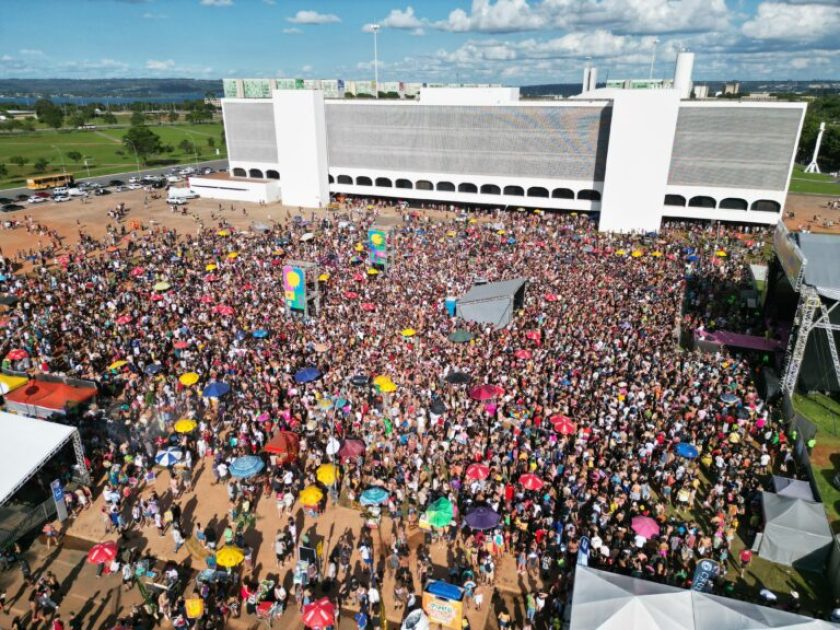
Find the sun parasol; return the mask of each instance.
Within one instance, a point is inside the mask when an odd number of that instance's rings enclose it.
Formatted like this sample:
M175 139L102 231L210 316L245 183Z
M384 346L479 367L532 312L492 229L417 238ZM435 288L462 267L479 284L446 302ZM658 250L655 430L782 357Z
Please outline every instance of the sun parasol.
M406 328L401 331L401 335L406 338L412 337L416 335L416 330L412 328Z
M354 439L345 439L338 450L338 454L340 462L343 463L347 460L356 458L360 456L364 455L366 449L365 444L362 440Z
M237 258L238 258L239 254L238 252L234 251L227 253L227 257L229 260L233 260Z
M634 532L646 538L650 538L659 534L660 528L656 521L650 517L638 515L634 517L631 522L631 527Z
M362 492L360 496L360 502L362 506L380 505L386 502L390 496L389 492L385 488L378 486L371 486Z
M478 401L484 401L496 399L503 394L502 388L494 385L485 384L474 388L469 393L471 399Z
M125 360L117 360L110 364L107 369L110 370L116 370L128 364L129 363Z
M179 378L179 382L183 385L187 387L191 386L197 383L199 379L199 375L194 372L187 372L189 373L182 374Z
M374 268L370 268L368 269L367 270L367 275L370 276L375 276L379 274L380 273L378 269Z
M95 545L90 549L87 555L87 562L94 564L101 564L113 562L117 555L117 543L113 541L107 541Z
M202 392L202 396L206 398L220 398L222 397L231 391L231 387L226 383L219 381L214 381L207 385Z
M697 447L692 444L688 443L678 443L675 447L674 452L679 456L688 459L694 459L698 457L699 453Z
M343 296L347 299L357 299L360 295L356 292L352 291L345 291Z
M182 452L179 448L171 447L166 449L158 451L155 456L155 463L164 467L170 467L182 459Z
M490 474L490 467L481 463L473 463L468 466L465 472L466 478L470 480L483 480L488 478Z
M189 433L193 431L197 428L197 423L195 420L187 418L182 418L175 422L174 427L175 432L184 434Z
M157 292L167 291L171 286L169 282L164 281L160 281L153 286L153 290Z
M464 372L454 371L448 373L445 378L446 382L453 384L466 384L470 382L470 376Z
M218 269L218 266L214 263L210 263L205 266L205 271L210 272L214 271Z
M321 371L314 367L306 367L297 371L294 376L295 382L301 384L307 383L316 380L321 376Z
M449 335L448 339L454 343L466 343L472 340L474 336L471 332L464 330L459 329L453 332Z
M245 555L243 551L237 547L228 547L226 546L217 551L215 559L218 567L229 568L236 567L244 561Z
M566 416L558 414L549 418L553 426L554 430L562 435L571 435L575 433L577 429L577 427L571 419Z
M526 473L519 477L519 482L526 490L535 491L539 490L543 487L544 483L538 476L530 473Z
M179 350L186 349L189 345L189 343L185 341L181 340L180 341L176 341L173 345L174 348Z
M335 607L329 599L325 597L314 602L304 605L301 611L303 622L305 626L314 630L321 630L335 625Z
M318 481L328 486L334 485L338 479L338 468L333 464L328 463L320 465L316 471L316 477Z
M324 494L316 485L310 485L302 490L299 495L299 498L302 505L310 506L318 504L323 498Z
M361 304L361 309L366 312L374 312L375 310L375 304L370 302L365 302Z
M130 272L130 276L134 277L138 277L144 273L144 269L143 268L138 266L138 267L133 268Z
M226 230L222 229L224 230L217 230L216 234L221 237L226 237L230 235L230 230Z
M556 302L558 299L557 295L552 293L549 293L545 294L544 298L546 302Z
M246 479L257 475L264 469L265 465L263 461L260 457L252 455L248 455L235 458L229 468L231 476Z
M489 507L481 505L473 508L468 512L465 518L466 524L471 528L477 530L487 530L492 529L498 526L502 517Z
M6 356L7 359L11 361L19 361L24 359L28 357L29 355L27 351L23 349L12 349Z
M440 528L449 526L452 521L454 513L454 509L450 500L445 497L440 497L429 506L426 511L426 519L431 526Z
M263 339L267 337L269 333L268 334L268 330L260 328L253 331L252 336L253 338L258 339Z
M276 455L278 460L282 463L283 462L293 461L298 456L300 439L297 434L287 431L281 431L269 441L264 448L265 452Z
M520 349L515 351L514 355L516 359L521 360L527 360L532 358L532 354L529 350L525 349Z

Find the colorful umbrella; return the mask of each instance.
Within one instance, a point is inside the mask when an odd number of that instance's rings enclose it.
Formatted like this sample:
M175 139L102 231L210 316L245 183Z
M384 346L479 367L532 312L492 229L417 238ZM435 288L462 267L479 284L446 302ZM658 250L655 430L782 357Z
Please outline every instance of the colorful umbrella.
M485 506L476 506L469 511L465 518L466 524L471 528L477 530L487 530L492 529L498 526L501 520L501 516L489 507Z
M660 528L657 522L653 519L649 517L640 515L632 518L631 525L632 530L641 536L649 538L659 535Z
M446 382L453 384L465 384L469 383L471 379L470 379L469 375L463 372L455 371L448 373L445 378Z
M144 269L143 268L138 266L134 268L130 271L130 275L133 277L138 277L144 273Z
M23 349L12 349L6 356L7 359L11 361L19 361L24 359L28 357L29 355L27 351Z
M110 370L116 370L128 364L129 363L125 360L117 360L110 364L107 369Z
M319 600L303 606L301 611L303 622L305 626L314 630L322 630L328 627L335 625L335 608L328 598L324 597Z
M235 251L227 253L227 257L228 259L233 260L239 257L239 253Z
M544 298L546 302L555 302L559 299L557 295L552 293L547 293L549 294L545 294Z
M154 375L158 373L162 370L162 366L157 363L150 363L145 366L144 370L143 370L145 374L150 375Z
M166 291L171 287L170 283L165 281L160 281L153 286L153 290L157 292L161 292Z
M265 465L263 461L260 457L252 455L247 455L235 458L229 468L231 476L239 478L249 478L258 474L264 469Z
M87 554L87 562L94 564L101 564L113 562L117 555L117 543L113 541L108 541L94 545Z
M231 387L227 383L219 381L214 381L207 385L202 392L202 396L206 398L221 398L231 391Z
M128 324L132 321L132 317L131 316L126 314L121 316L116 319L116 323L119 325L124 325Z
M474 336L471 332L464 330L456 330L450 334L448 338L451 342L456 343L466 343L472 340Z
M366 449L365 444L363 441L355 439L347 439L343 441L338 452L339 459L341 463L345 463L348 459L354 459L360 456L364 455Z
M484 401L496 399L503 394L502 388L494 385L485 384L474 388L469 393L471 399L478 401Z
M193 432L197 427L197 423L195 420L187 418L182 418L175 422L174 427L175 432L184 434Z
M440 497L429 506L426 511L426 519L431 526L440 528L450 526L454 515L454 509L450 500L445 497Z
M558 433L562 435L572 435L577 431L577 427L571 419L562 415L555 415L550 419L554 429Z
M519 360L527 360L532 358L532 354L529 350L523 349L519 349L514 354L515 358Z
M281 431L269 441L264 448L265 452L276 455L280 462L285 462L292 461L298 456L300 439L298 435L289 431Z
M483 480L488 478L490 474L490 467L481 463L473 463L468 466L465 473L466 478L470 480Z
M361 309L366 312L374 312L375 310L375 303L365 302L361 304Z
M189 343L185 341L181 340L177 341L173 344L174 348L179 350L186 349L189 345Z
M295 382L301 384L313 381L317 379L321 376L321 372L316 367L305 367L295 373L294 378Z
M155 462L159 465L165 467L171 466L180 461L183 455L181 450L175 447L171 447L157 452L155 456Z
M543 480L536 475L530 473L526 473L519 477L519 483L527 490L533 491L537 491L541 489L544 484Z
M364 506L372 506L384 504L389 499L390 495L386 489L379 486L372 486L363 491L360 497L360 503Z
M320 465L316 471L316 479L327 486L331 486L335 484L338 479L338 468L333 464L328 463Z
M677 455L684 458L689 459L694 459L698 457L699 453L697 447L692 444L688 443L683 443L681 442L676 445L674 450Z
M210 263L205 266L205 271L210 272L214 271L218 269L218 265L214 263Z
M225 229L221 230L218 230L216 234L221 237L226 237L230 235L230 231L228 230L223 230Z
M349 380L351 384L357 387L363 387L367 386L370 382L369 377L363 374L357 374L352 376Z
M310 485L302 490L300 493L299 498L302 505L309 506L317 505L323 498L324 494L316 485Z
M260 328L253 331L252 336L256 339L263 339L267 337L268 335L268 330Z
M199 375L194 372L187 372L189 373L182 374L179 378L179 382L183 385L187 387L191 386L197 383L199 379Z
M232 568L237 566L243 562L245 558L245 555L243 551L237 547L230 547L226 546L217 551L215 559L216 565L225 568Z
M416 335L416 330L412 328L406 328L401 331L401 335L406 338L412 337Z

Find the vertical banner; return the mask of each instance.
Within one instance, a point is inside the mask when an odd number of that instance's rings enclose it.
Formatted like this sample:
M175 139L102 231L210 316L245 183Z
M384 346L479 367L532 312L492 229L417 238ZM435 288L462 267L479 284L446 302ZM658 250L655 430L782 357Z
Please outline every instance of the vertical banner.
M582 566L588 566L588 562L590 553L590 549L591 545L589 537L583 535L580 540L579 548L577 558L577 565Z
M718 562L708 559L704 559L697 563L692 581L691 590L702 592L711 592L713 583L720 571L720 566Z
M369 260L370 264L386 264L387 260L387 233L383 230L375 228L371 228L368 232Z
M284 296L288 309L299 311L304 311L306 303L305 276L305 272L301 267L287 265L283 267L283 282Z
M52 481L50 485L56 508L57 515L59 522L64 522L68 516L65 499L64 498L64 491L60 481L57 479Z

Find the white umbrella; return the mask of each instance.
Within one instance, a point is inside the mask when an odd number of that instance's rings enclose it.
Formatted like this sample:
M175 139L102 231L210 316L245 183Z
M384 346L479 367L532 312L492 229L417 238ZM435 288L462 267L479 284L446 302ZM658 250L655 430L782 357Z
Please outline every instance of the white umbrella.
M307 232L300 237L300 241L305 242L311 240L315 237L314 233L308 232Z
M326 453L331 456L337 454L340 448L340 442L334 437L330 437L326 446Z
M430 622L428 617L422 609L417 609L408 614L403 623L400 630L430 630Z

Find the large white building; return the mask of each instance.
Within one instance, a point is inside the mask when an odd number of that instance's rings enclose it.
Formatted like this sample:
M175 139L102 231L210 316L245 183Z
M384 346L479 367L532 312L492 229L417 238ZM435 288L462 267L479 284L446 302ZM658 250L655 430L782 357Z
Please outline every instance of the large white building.
M687 92L678 77L673 88L643 90L593 89L566 101L520 101L517 88L422 88L419 101L367 100L325 101L322 90L274 90L269 98L226 98L222 102L230 168L228 183L213 183L220 195L223 186L249 188L239 198L280 199L286 205L312 207L327 206L331 195L347 194L501 207L507 206L599 212L601 230L657 230L664 216L768 224L776 224L782 211L805 110L805 103L692 101L679 98ZM253 180L271 180L273 194L264 193ZM202 195L213 196L196 179L190 185Z

